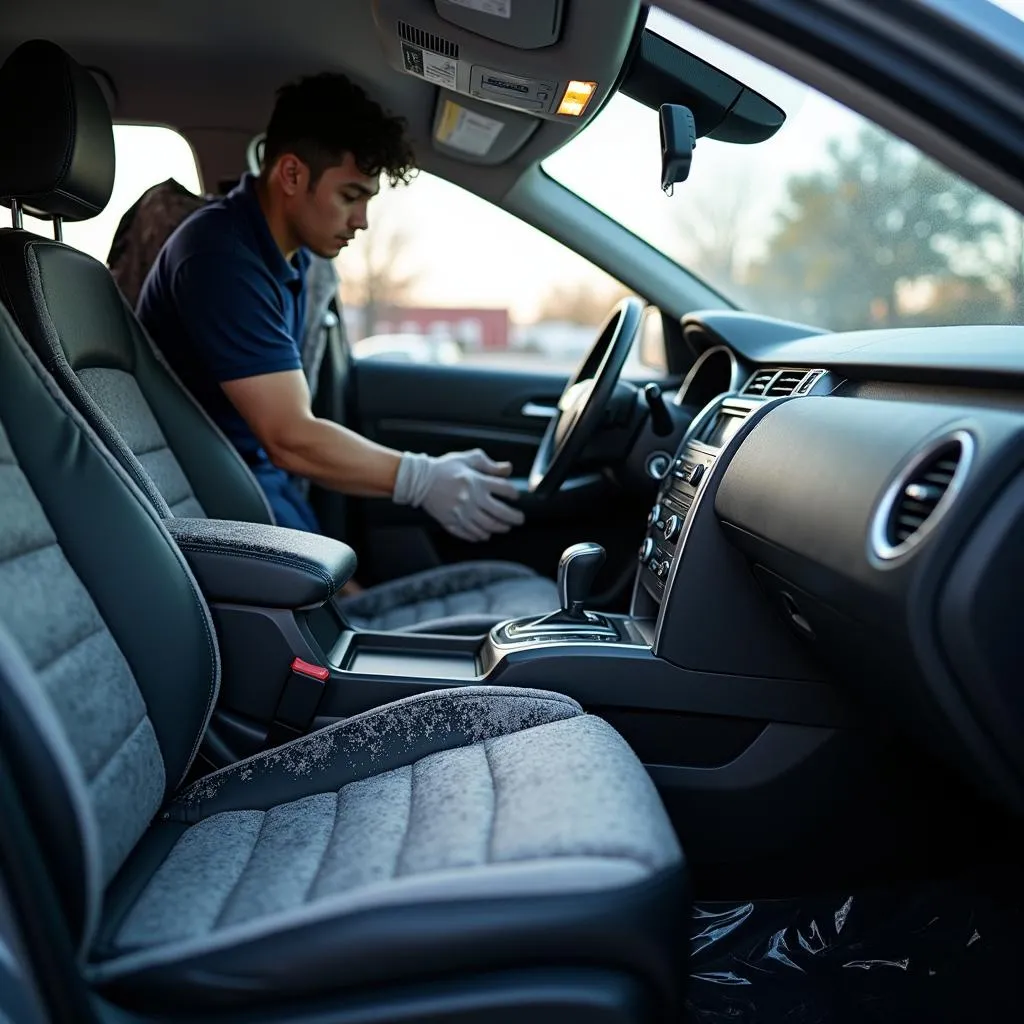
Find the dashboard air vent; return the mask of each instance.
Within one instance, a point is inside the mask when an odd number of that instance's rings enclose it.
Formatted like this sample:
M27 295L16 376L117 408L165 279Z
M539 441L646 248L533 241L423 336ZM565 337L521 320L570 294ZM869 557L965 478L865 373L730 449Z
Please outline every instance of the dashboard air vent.
M791 395L795 392L807 375L807 370L783 370L777 374L768 388L767 393L768 397L778 397Z
M414 45L455 60L459 60L459 48L458 44L438 35L424 31L403 21L398 21L398 34L401 39Z
M756 396L761 396L765 394L779 371L771 369L755 372L744 387L741 393Z
M961 431L930 446L915 458L886 493L876 515L873 531L873 544L876 554L883 558L894 558L916 545L935 527L956 495L966 474L973 449L973 440L969 434Z
M808 372L802 382L796 390L795 394L800 395L809 393L820 378L824 375L825 371L821 369L816 369Z

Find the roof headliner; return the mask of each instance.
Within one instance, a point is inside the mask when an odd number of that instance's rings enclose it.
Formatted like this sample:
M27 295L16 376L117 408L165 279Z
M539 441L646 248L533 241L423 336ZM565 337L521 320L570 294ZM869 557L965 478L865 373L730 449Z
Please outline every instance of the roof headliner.
M435 99L435 87L391 69L381 51L370 0L294 0L291 4L259 0L81 0L36 0L7 6L0 23L0 58L26 39L41 37L58 42L83 64L104 70L116 89L115 119L122 121L169 124L185 134L195 146L207 182L238 173L247 141L264 127L277 85L297 75L323 70L345 71L390 110L406 117L423 166L495 199L509 189L523 169L563 142L571 131L561 125L545 121L522 152L498 169L471 166L437 155L428 144ZM609 21L623 8L612 0L588 0L588 6L601 4Z

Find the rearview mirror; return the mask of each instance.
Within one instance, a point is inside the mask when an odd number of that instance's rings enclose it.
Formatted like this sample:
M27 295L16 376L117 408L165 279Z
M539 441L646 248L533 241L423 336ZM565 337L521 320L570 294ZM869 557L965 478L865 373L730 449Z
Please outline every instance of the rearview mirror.
M662 189L671 196L674 184L685 181L689 176L696 139L694 117L689 108L673 104L663 104L659 110L662 159L661 163Z
M702 59L646 29L635 57L621 89L624 94L656 110L668 105L689 108L692 114L696 138L708 138L727 143L752 144L764 141L773 136L785 122L786 114L782 109L759 93Z

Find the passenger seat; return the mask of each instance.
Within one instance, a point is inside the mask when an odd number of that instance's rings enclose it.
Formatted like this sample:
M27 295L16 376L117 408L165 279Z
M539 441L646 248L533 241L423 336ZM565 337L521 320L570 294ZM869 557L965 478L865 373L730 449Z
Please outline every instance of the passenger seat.
M183 785L219 694L218 648L209 612L186 563L150 504L59 391L8 316L0 308L0 751L18 795L84 977L99 993L142 1014L198 1016L216 1011L300 1019L302 1010L339 1008L370 988L385 1002L399 986L442 979L451 999L484 999L493 1012L524 995L508 972L536 972L582 1003L600 995L608 1022L639 1020L637 1006L654 1002L657 1019L678 1009L688 913L681 850L649 776L619 734L566 697L545 691L473 686L423 693L362 714Z

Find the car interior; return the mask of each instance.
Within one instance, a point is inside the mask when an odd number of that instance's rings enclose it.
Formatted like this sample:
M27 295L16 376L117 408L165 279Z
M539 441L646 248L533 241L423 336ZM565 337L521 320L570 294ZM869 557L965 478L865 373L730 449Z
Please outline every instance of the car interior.
M956 221L964 249L994 250L1022 226L1021 160L986 117L959 118L953 69L930 107L911 91L920 63L883 61L886 26L819 1L784 15L745 1L533 0L312 0L299 4L34 0L0 12L0 202L11 212L0 249L0 1021L600 1022L990 1020L1019 1008L1024 787L1024 326L1024 246L1005 281L954 258L953 305L1015 293L998 315L943 312L930 225L991 202L1000 212ZM174 205L146 258L188 213L260 167L260 135L280 84L320 70L343 71L407 123L419 166L560 243L624 285L575 367L354 358L336 267L314 259L304 361L316 412L393 448L437 454L477 446L510 463L526 524L479 545L455 539L414 509L309 487L323 535L279 528L254 475L149 340L114 256L151 198ZM650 193L682 207L712 151L755 161L773 145L797 146L785 100L696 44L709 36L810 84L943 165L952 180L891 224L887 264L926 254L886 303L858 300L854 259L840 292L865 320L830 328L797 284L786 317L746 306L611 209L642 205L626 187L608 201L566 185L558 168L627 102L650 117L643 153L621 134L617 159L651 168ZM115 124L173 127L194 152L204 197L159 179L123 216L107 263L75 246L71 233L110 205L117 167ZM919 62L953 52L998 76L1005 69L962 24L914 12ZM852 243L835 230L805 263L817 273ZM782 254L748 284L770 291L796 266ZM661 17L692 30L693 51L657 29ZM800 236L794 187L780 229ZM597 179L602 150L592 143L580 174ZM880 179L857 169L854 192ZM1022 27L1005 11L1004 39Z

